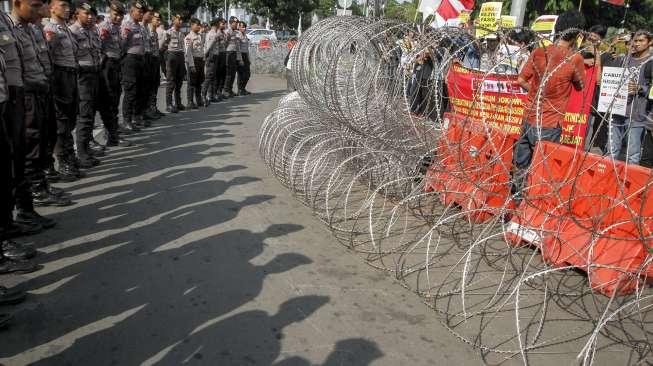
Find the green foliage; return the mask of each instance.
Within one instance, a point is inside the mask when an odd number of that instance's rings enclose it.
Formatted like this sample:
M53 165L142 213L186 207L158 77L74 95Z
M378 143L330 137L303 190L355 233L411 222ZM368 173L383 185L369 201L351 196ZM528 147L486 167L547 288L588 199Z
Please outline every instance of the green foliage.
M418 1L408 1L400 3L396 0L388 0L386 4L385 11L385 17L387 18L396 19L408 22L413 22L417 11Z

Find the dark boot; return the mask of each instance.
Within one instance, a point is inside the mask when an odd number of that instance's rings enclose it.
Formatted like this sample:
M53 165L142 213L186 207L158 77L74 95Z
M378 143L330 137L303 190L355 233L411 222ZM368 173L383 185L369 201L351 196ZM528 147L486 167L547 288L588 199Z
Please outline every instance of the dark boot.
M17 273L29 273L34 272L40 269L41 267L36 265L32 262L28 261L14 261L4 257L0 257L0 274Z
M14 221L18 224L33 224L40 225L42 228L47 229L54 227L56 225L56 221L42 216L35 211L29 211L19 210Z
M35 257L37 253L36 249L32 246L18 243L11 240L5 240L0 244L2 249L2 254L5 258L16 261L17 260L26 260ZM1 292L0 295L1 298Z
M22 291L14 289L10 289L0 285L0 306L5 305L14 305L24 301L26 297L26 293Z

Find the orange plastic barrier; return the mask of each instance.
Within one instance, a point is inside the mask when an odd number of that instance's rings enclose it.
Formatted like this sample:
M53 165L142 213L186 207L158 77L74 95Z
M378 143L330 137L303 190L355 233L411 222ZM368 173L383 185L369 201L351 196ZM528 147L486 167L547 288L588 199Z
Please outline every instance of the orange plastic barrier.
M258 49L260 50L263 49L270 49L272 48L272 44L270 40L268 39L261 39L259 43Z
M479 223L487 221L510 205L510 170L512 158L512 147L515 142L515 138L498 129L487 126L483 126L466 118L453 114L448 114L449 125L445 134L438 144L436 160L427 174L426 190L440 192L439 198L446 205L454 203L459 204L471 222Z
M539 142L535 151L524 200L506 229L506 240L514 246L527 242L540 247L544 261L554 266L574 266L587 272L591 287L596 291L609 296L633 293L643 278L653 278L653 267L648 263L650 259L649 248L653 248L653 202L648 198L652 181L651 170L583 152L549 142Z

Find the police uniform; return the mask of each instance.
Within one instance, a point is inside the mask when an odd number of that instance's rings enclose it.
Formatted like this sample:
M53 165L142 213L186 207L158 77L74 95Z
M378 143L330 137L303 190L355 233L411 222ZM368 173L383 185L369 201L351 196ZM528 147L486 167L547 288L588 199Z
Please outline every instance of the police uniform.
M215 81L215 101L219 101L223 100L223 91L226 77L227 73L226 64L227 55L226 51L227 41L227 34L224 30L218 29L216 36L216 40L217 46L216 45L217 59Z
M215 97L215 91L217 68L219 54L218 39L219 30L216 27L218 22L214 21L212 29L206 33L204 48L205 64L205 80L202 86L202 100L207 106Z
M72 132L76 121L78 104L77 73L77 64L75 56L77 46L70 31L65 23L59 24L51 19L44 24L45 37L51 51L53 70L52 84L57 125L57 141L54 148L54 153L59 163L59 172L65 180L72 180L80 175L74 157L74 150Z
M166 39L164 44L167 49L166 70L167 71L166 78L167 82L166 89L166 104L169 112L174 112L185 109L181 102L181 89L185 73L184 46L184 36L181 30L175 30L173 26L166 32ZM174 92L174 106L172 98ZM175 17L179 17L177 14Z
M0 172L3 177L0 181L0 229L7 229L13 221L13 210L15 202L13 191L16 184L16 166L23 158L16 156L15 129L21 129L23 122L23 90L22 67L17 43L13 33L12 24L6 15L0 10L0 68L2 72L2 83L0 83L0 97L2 109L2 115L0 129Z
M89 168L98 164L98 160L94 158L89 146L93 130L96 111L97 113L96 102L98 97L99 87L99 79L101 48L100 40L93 36L95 33L92 27L83 27L78 20L70 26L70 30L77 44L77 48L76 57L78 65L78 75L79 113L76 126L76 140L77 154L82 168ZM90 4L86 3L80 3L78 9L90 12L92 8Z
M101 65L99 89L99 99L98 108L108 136L107 141L108 146L127 145L129 144L121 139L119 133L119 108L121 92L121 58L122 56L120 30L121 24L113 23L108 16L98 27L98 32L101 43L102 60ZM110 6L111 10L115 11L121 14L125 13L124 5L114 0Z
M201 91L204 80L204 44L202 34L191 31L185 38L185 62L189 73L187 91L188 108L196 107L204 104Z
M246 34L241 33L239 48L239 52L241 53L242 63L239 64L237 69L238 77L238 83L237 83L239 95L246 95L250 94L246 89L246 87L251 75L250 66L249 51L250 41Z
M229 98L234 96L233 90L233 86L239 64L242 62L242 55L240 51L240 44L241 32L238 30L232 30L230 27L227 32L226 45L226 73L224 89L224 96Z
M157 96L160 84L160 75L159 69L161 62L161 57L159 47L158 33L156 29L152 30L150 25L150 39L151 59L148 68L152 71L148 102L148 108L151 114L152 114L158 118L163 114L157 109ZM154 13L154 18L160 19L160 13Z
M45 95L46 110L46 114L44 118L44 127L41 139L47 142L46 153L44 159L46 180L51 180L56 181L62 179L54 169L54 148L57 139L56 128L56 118L54 110L54 99L51 92ZM53 79L53 66L50 51L45 37L42 23L30 24L37 47L38 57L50 86L49 90L53 89L52 83Z
M165 78L166 74L167 76L166 66L167 46L165 45L166 37L166 31L163 25L159 25L156 30L158 43L160 63L160 69Z
M136 132L141 130L133 122L139 122L142 120L143 96L145 92L143 73L144 66L144 55L145 51L144 47L143 30L140 24L131 19L123 21L121 28L121 36L122 50L124 57L121 64L123 95L122 111L124 127L129 130ZM144 5L137 0L131 5L133 7L144 10Z
M155 81L155 77L158 73L158 59L155 59L154 51L159 49L152 44L156 44L156 32L151 31L149 23L142 22L141 26L143 34L144 57L143 78L144 82L143 87L144 88L141 103L141 109L143 112L144 123L146 127L150 125L150 120L158 119L160 117L151 110L150 106L152 93L156 91L152 89ZM151 11L151 7L148 7L147 11Z
M19 45L20 54L23 67L24 99L24 131L20 132L23 136L24 172L24 179L18 180L15 192L17 210L25 212L34 212L33 199L40 204L48 204L53 197L47 192L44 171L46 163L47 147L47 140L43 139L44 135L46 111L47 107L45 101L49 91L49 84L42 65L39 59L39 52L31 28L28 23L21 22L13 16L8 16L12 24L15 38ZM31 197L33 192L36 197ZM17 155L20 150L16 149Z

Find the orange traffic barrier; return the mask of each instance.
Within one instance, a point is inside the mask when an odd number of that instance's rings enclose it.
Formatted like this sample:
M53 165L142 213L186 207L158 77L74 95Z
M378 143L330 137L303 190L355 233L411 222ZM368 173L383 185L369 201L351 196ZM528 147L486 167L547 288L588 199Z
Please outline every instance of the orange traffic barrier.
M610 296L632 293L641 283L642 279L653 278L653 266L649 265L650 259L649 248L653 248L653 203L648 197L652 178L651 170L591 154L580 154L577 150L549 142L539 142L535 152L524 200L506 229L506 240L516 246L525 241L540 247L543 259L554 267L574 266L587 272L590 285L595 291Z
M510 171L512 156L512 147L516 139L498 129L483 125L455 114L450 114L446 116L449 122L446 132L438 144L436 151L436 160L427 175L426 190L439 192L440 199L446 206L456 202L464 211L470 221L480 223L488 220L509 205L510 191Z

